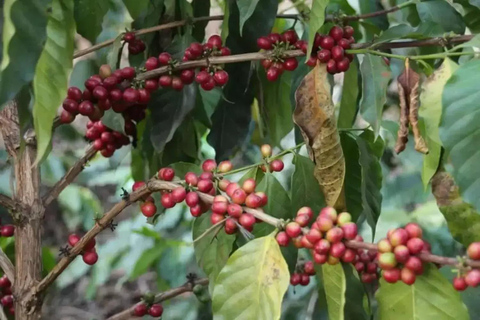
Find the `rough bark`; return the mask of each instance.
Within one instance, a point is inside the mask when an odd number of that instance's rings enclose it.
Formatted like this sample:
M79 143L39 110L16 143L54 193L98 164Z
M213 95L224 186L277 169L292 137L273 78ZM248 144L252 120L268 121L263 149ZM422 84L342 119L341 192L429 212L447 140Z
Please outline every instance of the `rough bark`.
M42 268L41 237L41 224L44 214L44 208L39 194L40 186L40 176L39 167L35 165L36 155L36 142L32 131L27 131L25 138L25 147L20 150L20 132L18 114L16 102L11 102L0 113L0 129L8 152L14 163L15 179L15 187L14 200L21 204L21 210L13 213L15 227L15 281L13 289L15 304L15 320L36 320L41 318L41 309L42 297L36 296L31 297L28 293L40 281Z

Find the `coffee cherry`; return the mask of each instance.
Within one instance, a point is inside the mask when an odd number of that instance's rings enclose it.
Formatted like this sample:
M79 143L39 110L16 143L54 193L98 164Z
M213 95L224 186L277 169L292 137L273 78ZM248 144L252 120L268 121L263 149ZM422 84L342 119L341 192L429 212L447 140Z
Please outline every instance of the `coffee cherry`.
M186 196L186 192L185 188L181 187L176 187L178 188L173 189L171 193L173 199L176 203L180 203L185 200Z
M418 224L414 223L408 223L404 228L410 238L422 238L422 233L423 233L421 228Z
M262 199L258 196L254 194L250 194L246 197L245 201L245 205L250 208L257 208L261 206L262 204Z
M265 206L268 202L268 198L266 194L265 193L260 191L261 192L258 192L254 193L262 199L262 205L260 206Z
M335 43L335 40L330 36L326 36L321 39L320 44L321 48L324 49L330 50L334 47Z
M324 63L328 62L331 58L331 51L326 49L323 49L317 52L317 57L320 62Z
M164 87L168 87L172 85L172 77L168 75L163 75L159 78L158 82L159 86Z
M270 164L270 169L274 172L279 172L283 170L284 166L284 165L283 161L279 159L274 159Z
M79 113L78 112L78 104L75 100L67 98L67 99L64 100L62 104L64 110L65 110L73 114Z
M351 26L345 26L343 29L343 37L348 38L353 36L354 32L354 28Z
M480 283L480 270L476 269L472 269L474 270L470 270L465 277L465 282L471 287L477 287Z
M211 77L209 73L207 71L203 70L199 72L198 72L195 77L195 81L200 84L206 83L210 78Z
M226 191L227 195L231 197L232 197L233 193L238 189L241 187L236 183L231 183L227 186Z
M263 59L265 60L261 60L261 62L262 66L266 69L268 69L272 66L273 62L272 60L268 59Z
M189 47L190 52L196 57L200 56L203 52L203 47L200 43L196 42L192 43L191 43Z
M295 31L293 30L288 30L283 33L283 37L285 41L286 42L290 44L294 44L298 41L298 37Z
M272 43L272 41L267 37L261 36L263 37L258 38L257 41L257 45L260 49L269 50L273 48Z
M365 266L364 262L358 261L354 264L355 269L360 273L360 272L364 272Z
M329 255L327 259L327 264L331 265L335 265L339 263L340 261L340 259L331 255Z
M211 218L210 216L211 224L214 225L218 223L223 220L224 220L224 216L221 214L212 213Z
M211 35L207 41L207 43L211 45L215 48L220 49L222 46L222 40L220 36L218 35Z
M291 238L295 238L300 235L302 231L300 226L298 223L294 222L289 222L286 226L285 231L287 235Z
M277 80L281 73L280 69L277 68L273 66L271 66L267 71L266 76L268 81L273 81Z
M223 70L220 70L215 72L213 77L215 82L217 86L223 86L228 82L229 78L229 76L227 72Z
M249 178L244 181L242 185L242 189L247 193L249 194L255 192L256 184L255 180L253 178Z
M132 67L126 67L122 69L121 69L120 73L123 79L128 79L126 80L133 79L135 77L135 73L136 73L134 68Z
M337 224L340 226L342 226L346 224L351 222L352 218L351 214L347 212L343 212L339 214L338 213L337 220Z
M455 277L453 280L453 287L458 291L464 291L468 286L468 285L463 277Z
M323 254L319 254L315 252L313 255L313 259L315 263L319 264L323 264L326 263L327 259L327 255Z
M127 88L123 93L123 99L127 102L131 103L135 103L137 102L139 98L139 94L137 90L133 88Z
M368 273L376 273L377 269L377 264L373 262L368 262L366 266L366 270L364 270Z
M401 279L405 284L410 285L411 285L415 282L416 278L416 277L415 273L411 270L407 268L403 268L401 271Z
M316 221L320 231L325 232L329 231L333 226L333 221L328 217L323 216L319 216Z
M67 91L67 96L68 98L78 102L78 101L82 99L82 92L79 88L75 87L69 87Z
M309 207L301 207L297 212L297 216L302 215L306 215L310 218L309 219L313 218L313 210Z
M394 253L383 253L379 255L379 257L378 262L381 269L388 270L394 268L397 264Z
M305 41L303 40L299 40L294 44L297 49L302 50L303 53L306 54L308 47L308 43ZM319 46L314 46L317 47Z
M356 257L356 253L353 249L347 248L344 254L341 259L343 262L348 263L352 263L355 261Z
M161 203L164 208L169 209L167 208L172 208L174 207L176 203L174 199L173 198L171 193L166 193L161 196Z
M318 230L314 229L310 229L306 236L307 239L310 243L315 244L322 239L322 233Z
M296 273L295 273L291 275L290 280L290 284L294 286L298 285L299 284L300 284L301 279L301 275Z
M244 228L249 229L253 228L253 224L254 225L256 221L255 217L251 214L247 213L245 213L241 215L239 219L239 222Z
M132 191L135 191L140 188L146 185L146 183L142 181L138 181L134 183L132 187Z
M327 62L327 66L326 68L328 73L333 74L337 73L338 72L337 65L336 61L332 59L331 59Z
M126 32L123 37L123 40L128 43L132 42L134 41L136 37L135 38L135 33L133 32Z
M332 207L327 206L329 207L324 207L320 212L319 217L325 217L331 219L334 223L337 219L338 215L337 216L337 211Z
M145 68L147 71L152 70L158 68L160 64L158 59L155 57L151 57L147 59L145 63Z
M228 203L226 202L222 202L214 201L211 208L212 212L216 214L220 214L222 215L226 213L227 211Z
M174 169L167 167L164 168L160 169L158 173L158 177L162 180L168 181L172 181L175 175Z
M310 280L310 276L307 274L301 274L300 283L300 285L305 286L307 286L309 284Z
M352 222L347 222L349 223L346 223L342 226L341 227L344 233L344 235L345 239L352 240L357 236L358 229L356 224Z
M192 191L191 191L187 193L185 200L186 203L190 208L195 206L199 204L199 197L197 193Z
M379 241L377 245L378 251L381 253L388 252L392 252L393 248L389 241L387 239L383 239Z
M384 270L382 273L382 275L385 281L389 283L395 283L400 280L401 274L401 273L400 269L396 268L393 268L389 270Z
M3 288L9 288L11 287L11 283L7 276L6 275L2 275L4 276L0 277L0 287Z
M185 61L192 60L196 59L197 56L192 52L190 48L187 48L184 53L184 55L183 60ZM203 46L202 49L203 51Z
M181 81L185 84L190 84L194 81L195 77L195 72L191 69L181 70L180 77Z
M92 102L90 101L84 101L79 104L78 109L79 113L85 116L87 116L92 115L94 111L94 107Z
M344 50L342 47L338 46L334 46L331 50L332 59L333 59L336 61L341 61L344 57Z
M295 70L298 66L298 62L297 59L292 57L293 58L286 58L284 62L283 61L283 66L285 70L291 71Z
M232 203L227 205L227 210L228 213L231 217L239 219L242 215L243 209L239 204Z
M198 183L198 178L196 174L192 172L187 172L185 175L185 181L188 185L192 186L196 186Z
M90 265L94 265L98 260L98 254L94 251L88 251L83 254L83 260L86 264Z
M153 304L148 310L148 314L153 317L159 317L161 316L163 312L163 308L162 305L158 304Z
M205 193L207 193L213 188L213 184L211 180L208 180L200 179L197 185L198 189L198 191Z
M350 61L347 57L344 57L344 58L336 63L336 67L339 73L340 72L344 72L348 70L349 69Z
M392 246L404 245L407 243L408 239L408 233L403 229L399 228L392 232L389 238L390 242L391 242Z
M273 44L274 44L278 43L282 41L282 36L280 34L276 33L272 33L268 35L268 37L272 43Z
M417 274L422 274L423 272L423 266L422 262L418 257L412 256L411 256L404 265L405 267L413 271Z
M404 245L400 245L396 247L395 247L393 251L394 254L397 261L397 262L402 263L406 263L410 257L410 253L409 249L405 246Z
M228 234L234 234L236 231L238 227L236 222L234 219L230 218L228 218L225 222L225 233Z
M308 60L306 62L307 65L311 67L315 67L317 63L317 57L313 55L314 56L310 56Z
M231 55L231 50L227 47L222 47L220 50L220 52L222 56L226 56Z
M314 249L316 253L321 254L326 254L329 252L331 245L329 241L325 239L321 239L321 240L317 242L314 246Z
M418 238L412 238L407 241L407 246L410 253L414 255L419 253L423 250L424 246L424 243L422 239Z
M70 236L69 234L68 240L68 244L72 247L73 247L80 241L80 237L79 236L75 234L71 234Z
M296 216L295 221L296 222L301 226L299 227L306 227L310 219L309 215L301 214Z
M202 172L204 173L200 174L199 179L202 180L202 179L205 180L213 180L214 178L214 177L212 172Z
M306 261L304 265L304 272L308 275L315 275L316 271L315 273L314 263L311 261Z
M329 36L333 38L336 42L340 41L343 37L344 36L344 32L342 28L338 26L335 26L330 29Z
M342 257L346 250L346 248L343 242L336 242L338 243L333 243L330 249L329 253L334 257L338 258Z
M181 78L174 76L173 75L171 85L173 89L177 91L181 91L183 89L184 85L184 84L181 79Z
M346 39L342 38L341 40L337 42L337 45L341 47L345 50L350 49L351 45L350 41Z
M162 52L158 57L158 63L161 65L167 65L172 59L172 58L170 54L166 52Z
M233 202L237 204L242 204L245 202L247 195L245 191L243 189L239 188L240 189L235 190L232 195L231 197ZM258 200L261 202L261 199Z
M150 92L148 90L141 88L143 89L138 89L139 98L138 102L141 104L146 104L150 101L151 97Z
M145 217L151 217L155 215L157 209L154 203L150 202L145 202L145 203L141 205L141 211Z
M210 159L206 159L202 164L202 170L208 172L212 172L216 169L217 165L215 161L216 160Z
M480 260L480 242L476 242L472 243L468 246L467 253L470 259L476 260ZM411 240L413 240L412 238Z
M342 229L338 227L333 227L333 228L327 231L325 238L332 243L336 243L341 241L343 239L344 233Z
M300 239L300 246L301 248L312 249L314 248L314 244L311 243L306 237L307 236L301 236Z
M276 236L277 243L281 246L285 247L288 246L289 241L290 239L288 235L287 235L285 231L280 231Z
M0 301L0 302L4 307L9 308L13 306L13 296L11 295L7 295L3 297L2 297Z
M202 206L200 204L196 204L195 206L190 207L190 212L193 217L197 217L201 216L203 212L202 210ZM223 215L222 218L223 220Z
M75 115L65 110L64 109L61 113L60 118L61 123L66 124L73 122L75 119Z
M138 304L134 307L133 314L136 317L142 317L146 315L147 313L147 306L143 303L139 303L141 304Z

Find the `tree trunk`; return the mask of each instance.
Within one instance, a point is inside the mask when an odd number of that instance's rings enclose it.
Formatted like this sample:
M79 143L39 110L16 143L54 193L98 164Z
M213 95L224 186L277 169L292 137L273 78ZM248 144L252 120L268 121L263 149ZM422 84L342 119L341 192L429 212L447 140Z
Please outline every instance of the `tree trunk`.
M14 194L15 200L20 201L22 205L22 211L13 213L15 227L15 276L13 290L15 305L15 320L36 320L41 318L42 297L36 294L30 295L32 288L41 280L42 262L41 237L42 223L45 210L40 197L40 174L38 166L34 165L36 158L36 142L33 131L27 131L25 138L25 146L21 151L20 146L21 139L17 106L16 102L11 102L0 113L0 129L3 136L6 148L14 165L15 175L15 190Z

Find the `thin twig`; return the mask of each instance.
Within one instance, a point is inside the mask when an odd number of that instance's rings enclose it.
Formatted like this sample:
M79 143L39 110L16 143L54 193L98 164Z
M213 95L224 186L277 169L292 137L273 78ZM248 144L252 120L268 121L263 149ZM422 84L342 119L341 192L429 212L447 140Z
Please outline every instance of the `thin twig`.
M45 207L47 207L53 200L57 198L60 193L70 184L74 181L77 176L82 172L85 167L86 163L95 155L97 151L93 147L93 145L90 145L83 156L79 159L76 162L68 171L49 191L42 199Z
M0 206L6 207L5 208L9 211L14 211L17 207L17 202L11 198L5 195L1 194L0 195Z
M12 263L8 257L2 249L0 247L0 266L4 272L5 274L12 284L14 283L14 276L15 272L14 267Z
M188 282L181 286L173 289L168 290L164 292L157 294L154 299L154 303L159 303L173 298L177 296L186 292L191 292L194 286L199 284L202 285L206 285L210 282L208 278L203 278L194 281L194 283ZM130 319L132 316L135 308L138 304L142 304L144 302L140 302L132 306L127 309L108 318L107 320L123 320Z

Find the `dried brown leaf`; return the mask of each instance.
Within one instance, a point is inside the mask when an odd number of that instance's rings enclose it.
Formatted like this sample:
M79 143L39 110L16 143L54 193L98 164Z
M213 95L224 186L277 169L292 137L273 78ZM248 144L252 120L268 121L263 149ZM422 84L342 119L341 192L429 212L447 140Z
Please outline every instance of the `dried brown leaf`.
M400 103L400 119L399 123L400 125L399 129L397 133L397 139L395 147L395 152L398 154L402 152L406 147L406 143L408 142L409 126L409 114L408 105L406 101L405 93L404 89L399 80L397 84L398 86L398 91Z
M315 166L314 175L319 183L326 200L327 205L332 206L340 210L345 209L344 183L345 171L345 161L340 142L340 138L336 126L335 109L331 99L330 86L327 78L326 65L317 65L302 81L295 94L296 106L293 116L293 121L300 129L306 143L310 158L315 162Z

